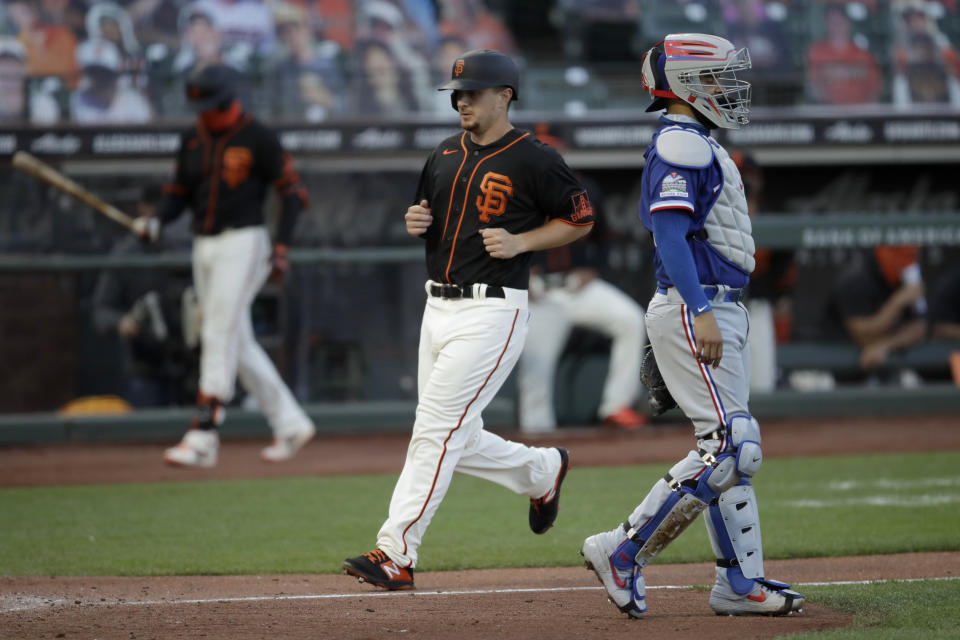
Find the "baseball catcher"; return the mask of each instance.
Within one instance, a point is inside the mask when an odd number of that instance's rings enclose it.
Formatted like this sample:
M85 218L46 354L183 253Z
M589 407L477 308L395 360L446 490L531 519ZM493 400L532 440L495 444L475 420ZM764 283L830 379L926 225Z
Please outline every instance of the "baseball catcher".
M715 127L736 129L748 124L751 85L739 75L750 68L750 55L723 38L705 34L671 34L643 55L641 84L654 100L647 111L666 111L645 155L639 212L643 226L654 235L657 290L647 308L646 323L657 367L648 357L648 386L664 388L693 424L697 445L659 480L622 525L586 538L580 551L616 606L633 618L643 617L647 609L642 570L702 512L716 559L716 578L708 603L718 615L787 615L801 610L805 598L785 584L765 578L757 501L751 481L762 463L760 425L749 412L748 315L741 299L754 267L754 245L743 187L736 164L710 133Z

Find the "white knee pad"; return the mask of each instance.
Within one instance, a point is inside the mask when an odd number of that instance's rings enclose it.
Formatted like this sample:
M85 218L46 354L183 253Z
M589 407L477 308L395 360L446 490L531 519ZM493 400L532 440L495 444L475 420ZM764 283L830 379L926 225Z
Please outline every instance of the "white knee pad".
M756 473L762 463L761 440L759 424L750 414L737 414L731 418L727 425L727 431L730 439L730 443L736 450L736 469L742 476L751 477Z
M716 504L710 506L709 515L705 518L708 532L719 565L732 569L728 574L739 574L748 579L764 577L762 542L756 496L753 488L746 479L742 483L729 489L719 496ZM731 584L736 588L735 579L731 579Z
M705 481L714 494L719 495L736 485L740 481L741 476L737 468L737 459L735 455L728 453L718 455L715 461L711 472Z

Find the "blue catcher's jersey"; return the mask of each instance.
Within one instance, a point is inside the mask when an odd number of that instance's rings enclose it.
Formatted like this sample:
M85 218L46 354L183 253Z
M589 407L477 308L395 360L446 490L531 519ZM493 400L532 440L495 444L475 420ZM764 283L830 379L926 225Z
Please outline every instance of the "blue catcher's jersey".
M646 229L653 231L651 216L658 211L670 210L687 212L691 216L686 238L695 262L700 284L709 285L722 284L737 288L745 286L749 281L749 273L723 256L707 241L704 226L725 185L723 168L717 153L725 154L717 142L710 137L707 129L687 118L679 120L664 116L659 119L663 125L655 134L644 155L646 162L641 181L642 196L639 205L639 216ZM659 251L656 247L654 259L658 286L666 288L674 286L663 265ZM670 154L672 162L665 159L658 153L658 141L664 134L675 137L670 146L679 152ZM694 144L676 144L676 140L685 140Z

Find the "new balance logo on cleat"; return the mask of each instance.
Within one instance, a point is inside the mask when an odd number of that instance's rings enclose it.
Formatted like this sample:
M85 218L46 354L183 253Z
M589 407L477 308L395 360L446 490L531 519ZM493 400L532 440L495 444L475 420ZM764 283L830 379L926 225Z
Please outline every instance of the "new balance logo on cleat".
M386 576L392 580L400 577L402 572L392 561L384 563L380 565L380 567Z
M361 556L346 559L343 564L344 574L356 576L360 582L365 582L390 590L409 590L414 589L413 569L399 567L381 549L376 549Z

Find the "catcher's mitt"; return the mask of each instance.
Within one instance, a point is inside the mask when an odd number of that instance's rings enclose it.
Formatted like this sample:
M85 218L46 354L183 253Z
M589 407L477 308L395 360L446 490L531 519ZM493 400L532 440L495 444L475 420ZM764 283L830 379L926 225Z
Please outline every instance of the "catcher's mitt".
M649 391L648 400L651 410L651 415L656 416L661 414L678 405L677 404L667 387L658 367L651 344L647 345L642 358L640 380Z

